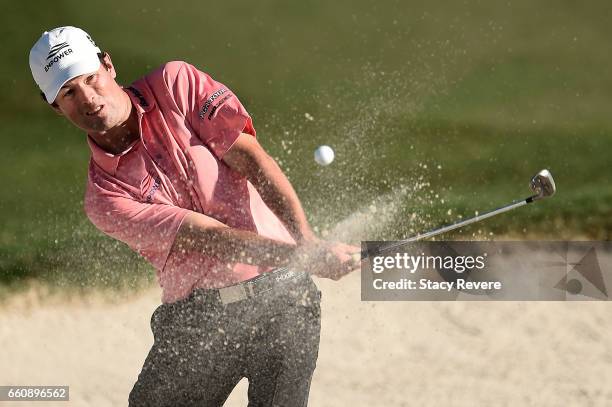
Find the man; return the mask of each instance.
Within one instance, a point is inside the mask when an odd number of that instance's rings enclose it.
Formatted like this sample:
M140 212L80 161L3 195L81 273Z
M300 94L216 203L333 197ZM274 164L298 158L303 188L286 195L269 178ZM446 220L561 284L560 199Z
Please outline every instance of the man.
M62 27L43 33L30 52L30 68L43 97L55 111L86 132L91 154L85 203L86 214L99 230L130 245L156 268L163 299L150 321L155 340L129 398L130 406L221 406L242 376L249 379L249 406L306 406L310 383L317 359L320 324L320 294L308 274L337 279L357 267L350 255L360 251L357 247L321 241L312 232L296 194L277 164L258 144L252 120L231 90L185 62L169 62L123 89L115 80L116 72L109 55L101 51L88 34L76 27Z

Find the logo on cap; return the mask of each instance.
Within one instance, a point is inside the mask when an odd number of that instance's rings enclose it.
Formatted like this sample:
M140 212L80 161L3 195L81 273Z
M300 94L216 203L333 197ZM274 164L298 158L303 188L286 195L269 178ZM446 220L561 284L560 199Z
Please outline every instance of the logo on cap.
M62 58L67 55L71 54L73 52L72 48L69 48L68 49L69 45L66 41L62 43L55 45L57 46L52 47L47 57L47 61L52 58L52 59L44 68L45 72L48 72L55 62L57 62ZM66 50L60 53L63 49L67 48Z
M48 60L53 57L59 52L63 49L69 46L67 42L63 42L63 43L58 44L53 47L51 47L50 51L47 57L47 61Z

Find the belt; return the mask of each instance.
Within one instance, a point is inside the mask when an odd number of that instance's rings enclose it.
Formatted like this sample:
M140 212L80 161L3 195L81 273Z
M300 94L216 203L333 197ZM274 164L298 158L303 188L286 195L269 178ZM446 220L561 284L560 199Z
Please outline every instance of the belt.
M300 277L304 277L308 273L292 270L286 267L282 267L265 273L253 278L231 286L215 289L218 293L221 303L224 305L244 300L248 298L252 298L275 288L278 284L282 284Z

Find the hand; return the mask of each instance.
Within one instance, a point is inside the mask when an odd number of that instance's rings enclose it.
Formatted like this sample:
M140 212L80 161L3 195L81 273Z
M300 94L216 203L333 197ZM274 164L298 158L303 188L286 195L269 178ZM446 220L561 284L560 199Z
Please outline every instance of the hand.
M360 267L360 248L358 247L338 242L330 242L318 239L314 239L305 244L300 248L298 256L301 269L307 270L311 273L320 277L337 280Z
M325 278L329 278L335 281L352 272L360 268L360 248L358 247L338 242L329 242L327 247L328 251L325 255L325 260L322 270L315 269L312 273L318 276Z

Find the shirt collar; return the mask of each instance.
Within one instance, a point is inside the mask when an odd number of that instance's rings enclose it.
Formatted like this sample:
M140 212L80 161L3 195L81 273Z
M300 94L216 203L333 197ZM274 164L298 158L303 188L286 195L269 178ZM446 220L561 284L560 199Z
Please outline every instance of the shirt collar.
M88 135L87 140L89 147L91 151L91 156L94 162L106 172L114 176L119 163L120 158L131 150L138 140L125 150L121 153L117 154L112 154L107 152L97 145L93 139Z
M95 142L88 134L87 140L92 156L93 161L106 172L114 176L121 157L133 149L133 147L139 140L134 143L124 151L118 154L108 153L95 143ZM143 114L151 110L154 103L150 95L143 93L133 85L126 88L124 88L137 112L139 123L142 118ZM142 140L142 134L140 138Z

